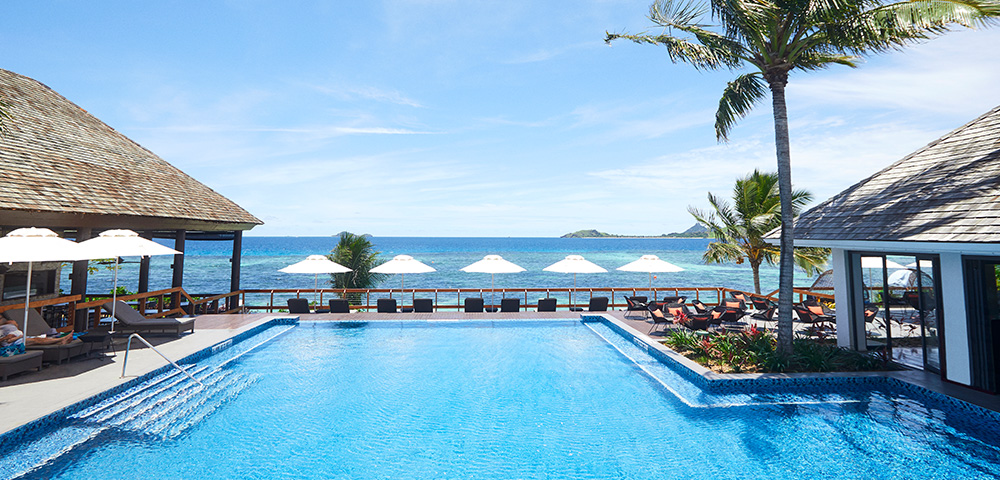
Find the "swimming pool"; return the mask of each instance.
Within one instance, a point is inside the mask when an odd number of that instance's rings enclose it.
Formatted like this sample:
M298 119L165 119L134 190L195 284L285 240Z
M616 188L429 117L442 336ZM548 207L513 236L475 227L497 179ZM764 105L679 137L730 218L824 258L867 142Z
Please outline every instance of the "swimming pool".
M764 384L703 389L694 378L675 369L607 323L571 321L306 323L269 329L198 361L193 367L209 386L202 391L169 371L157 376L137 394L123 393L121 397L150 397L152 405L131 416L114 396L67 415L64 425L98 431L80 441L69 441L49 431L3 452L0 474L16 475L33 466L9 467L35 450L70 448L27 473L24 478L624 478L997 478L1000 474L1000 440L996 421L987 415L879 383L856 382L837 386L803 384L787 388Z

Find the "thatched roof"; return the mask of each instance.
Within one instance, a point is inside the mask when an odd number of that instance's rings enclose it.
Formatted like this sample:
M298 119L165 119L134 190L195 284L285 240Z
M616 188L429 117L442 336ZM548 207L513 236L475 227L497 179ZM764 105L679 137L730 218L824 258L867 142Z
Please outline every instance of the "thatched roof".
M6 121L8 132L0 140L0 226L33 225L55 227L116 227L157 229L222 230L247 230L262 222L233 202L179 170L46 86L30 78L0 69L0 99L6 103L11 118Z
M794 235L796 240L898 241L983 243L1000 241L1000 106L953 131L804 213L796 221ZM778 237L774 231L770 236Z

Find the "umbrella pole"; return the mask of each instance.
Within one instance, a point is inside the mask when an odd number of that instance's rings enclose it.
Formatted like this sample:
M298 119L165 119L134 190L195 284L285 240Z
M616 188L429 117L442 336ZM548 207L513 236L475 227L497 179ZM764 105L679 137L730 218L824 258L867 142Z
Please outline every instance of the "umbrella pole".
M25 302L24 313L24 319L22 325L23 330L22 335L24 341L25 347L26 345L28 326L27 324L28 320L28 313L30 294L30 284L32 273L32 262L28 261L28 266Z
M109 333L111 334L115 333L114 330L115 320L116 304L117 284L118 262L119 257L115 256L114 280L112 304L112 310L111 327Z
M314 273L314 303L316 303L316 307L318 308L319 307L318 300L318 273Z
M491 308L492 308L495 301L495 274L491 274Z
M573 291L570 292L570 301L571 307L573 302L572 300L573 294L575 292L577 285L576 277L576 273L574 271L574 280Z

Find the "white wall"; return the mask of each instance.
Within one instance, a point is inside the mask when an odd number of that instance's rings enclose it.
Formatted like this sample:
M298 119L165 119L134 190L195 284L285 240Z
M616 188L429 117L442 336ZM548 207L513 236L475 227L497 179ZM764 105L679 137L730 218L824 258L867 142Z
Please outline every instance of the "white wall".
M958 253L942 253L940 257L943 312L944 320L943 329L946 377L948 380L967 385L971 385L971 366L966 307L965 302L965 290L962 255Z
M834 271L833 275L834 293L836 305L837 337L838 346L850 349L851 343L850 333L851 311L850 293L848 287L848 277L846 274L849 270L848 266L849 260L849 256L844 249L834 248L831 252L830 263L831 267ZM864 345L863 341L859 345Z

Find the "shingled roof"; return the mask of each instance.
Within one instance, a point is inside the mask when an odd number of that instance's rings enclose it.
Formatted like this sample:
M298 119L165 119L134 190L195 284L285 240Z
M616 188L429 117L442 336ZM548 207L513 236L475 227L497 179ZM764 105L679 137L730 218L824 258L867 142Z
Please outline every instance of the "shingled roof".
M796 220L794 236L797 240L899 241L980 243L1000 242L1000 106L953 131L804 213Z
M0 225L24 224L26 219L37 220L39 226L106 226L145 225L149 228L167 228L211 230L247 230L262 222L233 202L179 170L38 81L0 68L0 97L6 104L11 118L6 121L8 131L0 140Z

